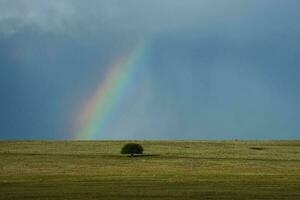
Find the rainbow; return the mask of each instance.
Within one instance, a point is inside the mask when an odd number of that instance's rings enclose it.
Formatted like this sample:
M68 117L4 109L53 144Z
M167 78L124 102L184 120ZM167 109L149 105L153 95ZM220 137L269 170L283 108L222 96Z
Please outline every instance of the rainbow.
M105 75L105 78L97 85L93 95L90 96L80 109L79 116L76 121L77 131L76 129L75 140L87 140L100 139L105 133L107 131L109 122L112 118L122 100L133 88L135 79L140 70L143 61L145 56L148 44L146 40L142 40L130 54L123 59L118 59L114 61L112 65L108 66L108 70Z

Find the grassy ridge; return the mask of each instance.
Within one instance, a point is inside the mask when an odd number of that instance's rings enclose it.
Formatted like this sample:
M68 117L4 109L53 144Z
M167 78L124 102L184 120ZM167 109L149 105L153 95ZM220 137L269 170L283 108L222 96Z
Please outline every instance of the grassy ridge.
M87 142L27 142L0 142L0 199L96 199L242 199L300 199L300 141L213 141L185 141L169 142L147 141L139 142L144 146L146 156L131 158L118 154L125 142Z

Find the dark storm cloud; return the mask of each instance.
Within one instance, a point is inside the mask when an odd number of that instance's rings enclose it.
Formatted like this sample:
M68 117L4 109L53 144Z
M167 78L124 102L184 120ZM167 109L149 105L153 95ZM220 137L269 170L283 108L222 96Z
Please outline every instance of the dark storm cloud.
M264 25L271 18L274 20L283 20L280 22L286 22L286 17L290 18L299 3L296 1L283 2L278 0L272 1L265 0L263 1L242 1L230 0L225 2L221 1L198 0L178 1L175 2L171 0L161 1L156 0L152 1L141 1L137 0L123 1L119 0L105 1L101 1L93 0L86 2L79 0L43 1L33 0L23 1L19 0L4 0L0 2L0 20L2 25L1 31L10 34L14 33L25 26L31 26L44 31L61 32L66 32L71 34L72 30L80 32L83 28L86 31L91 31L91 34L96 34L92 31L104 31L112 32L118 30L126 30L134 33L151 31L158 32L185 28L200 29L205 30L206 27L218 26L221 28L226 24L239 29ZM248 24L247 22L255 23L254 19L260 19L260 22L255 24ZM233 25L242 25L243 22L246 25L241 27ZM251 32L260 31L253 28ZM240 30L236 33L238 34L243 30ZM292 14L287 15L291 10Z
M291 138L299 138L300 125L298 125L300 101L299 86L300 19L298 0L253 0L249 1L231 0L226 1L198 0L176 1L117 0L103 1L61 0L57 1L47 0L1 0L0 5L0 77L1 107L0 124L1 138L70 138L73 133L71 127L78 108L91 92L92 88L103 78L106 67L119 55L133 48L140 39L151 38L150 50L147 56L146 71L141 75L143 80L121 110L105 138Z

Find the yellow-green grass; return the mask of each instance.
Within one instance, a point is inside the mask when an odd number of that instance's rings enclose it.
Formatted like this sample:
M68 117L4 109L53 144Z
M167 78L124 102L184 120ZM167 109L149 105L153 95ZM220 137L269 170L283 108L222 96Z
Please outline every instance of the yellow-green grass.
M277 199L300 200L300 141L154 141L135 141L143 145L145 156L131 158L120 154L120 150L127 141L88 141L64 142L28 141L12 142L1 141L0 146L0 200L21 199L65 199L106 199L204 199Z

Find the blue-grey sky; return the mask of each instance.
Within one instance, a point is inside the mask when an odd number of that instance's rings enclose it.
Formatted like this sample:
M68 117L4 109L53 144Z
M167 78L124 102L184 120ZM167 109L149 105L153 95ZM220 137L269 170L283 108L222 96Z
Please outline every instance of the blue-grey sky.
M75 120L81 107L96 86L104 79L112 61L134 48L141 39L150 38L143 64L145 68L136 84L117 107L107 126L106 133L96 139L300 139L300 22L300 0L228 0L224 1L214 0L150 0L91 0L87 1L79 0L0 0L0 139L72 139L77 131L74 127Z

